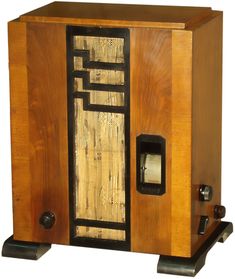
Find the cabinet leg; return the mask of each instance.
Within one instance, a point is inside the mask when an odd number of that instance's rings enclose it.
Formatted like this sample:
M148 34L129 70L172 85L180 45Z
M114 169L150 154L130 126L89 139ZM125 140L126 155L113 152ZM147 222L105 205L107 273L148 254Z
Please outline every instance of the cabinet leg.
M51 248L51 244L45 244L30 242L14 240L12 235L4 242L2 250L2 256L5 257L9 257L25 259L36 260L40 258L43 255Z
M207 240L191 258L186 258L170 256L160 256L158 263L157 272L160 273L179 275L188 276L194 277L200 270L204 266L207 254L216 242L224 242L227 238L233 231L233 224L228 222L221 222L220 224Z

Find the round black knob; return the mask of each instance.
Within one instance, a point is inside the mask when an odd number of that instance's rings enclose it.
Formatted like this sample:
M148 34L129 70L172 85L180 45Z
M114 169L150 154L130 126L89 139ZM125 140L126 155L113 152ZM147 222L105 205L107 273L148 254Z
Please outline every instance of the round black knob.
M214 208L214 218L217 219L221 219L225 217L226 213L226 208L224 206L220 205L216 205Z
M39 222L45 229L49 229L52 228L53 224L54 226L55 220L55 214L51 212L47 211L49 212L44 212L41 216L39 220Z
M199 189L199 200L202 201L211 201L213 194L213 188L211 186L205 185L201 185Z

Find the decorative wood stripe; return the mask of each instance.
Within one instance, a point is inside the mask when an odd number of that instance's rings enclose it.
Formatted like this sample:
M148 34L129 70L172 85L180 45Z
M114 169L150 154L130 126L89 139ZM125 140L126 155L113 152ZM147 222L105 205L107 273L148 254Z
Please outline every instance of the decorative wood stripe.
M91 61L90 58L90 51L88 50L74 50L72 51L74 58L79 57L81 57L84 68L95 69L100 69L121 70L125 71L125 63L116 63L97 61Z
M75 77L78 77L83 79L83 88L86 90L91 90L106 91L123 92L125 91L124 85L118 85L109 84L109 82L105 84L99 83L91 83L90 81L90 77L89 72L83 71L74 71L72 75Z
M91 83L111 84L116 85L123 85L124 83L124 72L123 70L99 69L98 67L96 68L90 69L83 64L83 60L82 57L76 56L74 58L74 70L77 71L85 71L89 72L89 79Z
M124 106L124 94L125 93L121 92L103 91L89 90L89 92L83 89L83 80L80 78L75 78L74 81L74 90L75 92L74 97L79 97L84 99L85 95L89 96L89 104L94 104L110 106Z
M74 36L74 49L81 50L89 50L90 60L95 61L113 63L124 63L124 39L122 38L103 37L97 36L84 36L78 35L80 36Z
M76 236L79 237L85 237L102 239L117 240L121 241L125 241L126 235L125 231L121 230L117 230L104 228L100 228L81 226L77 226L76 229Z
M191 166L191 135L192 131L191 122L192 77L192 31L182 31L178 30L172 32L172 183L171 187L172 191L171 200L171 237L169 240L171 243L171 255L185 257L191 257L191 252L190 246L191 244Z
M28 113L29 109L28 98L28 83L27 60L27 24L17 21L13 21L8 23L9 47L9 59L10 81L10 92L11 114L11 141L12 163L12 178L13 200L13 217L14 239L32 241L32 230L33 224L32 220L31 199L31 186L30 163L29 138L29 118Z

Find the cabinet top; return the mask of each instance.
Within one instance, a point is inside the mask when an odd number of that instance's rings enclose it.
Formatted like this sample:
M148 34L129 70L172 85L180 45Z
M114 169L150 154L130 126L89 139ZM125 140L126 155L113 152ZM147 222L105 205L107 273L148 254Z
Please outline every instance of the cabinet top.
M82 25L108 26L137 27L149 27L175 29L189 29L195 25L199 24L206 19L211 17L214 13L211 8L205 7L188 7L166 6L136 5L109 4L93 3L58 2L57 2L54 2L25 14L20 17L20 21L29 22L48 22Z

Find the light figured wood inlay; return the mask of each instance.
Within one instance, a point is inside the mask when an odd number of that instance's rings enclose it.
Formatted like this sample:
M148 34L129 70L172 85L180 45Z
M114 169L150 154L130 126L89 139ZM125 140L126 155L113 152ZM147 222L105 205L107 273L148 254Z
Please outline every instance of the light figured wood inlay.
M77 54L73 59L73 70L76 71L73 84L74 100L74 153L75 177L74 181L75 193L75 218L80 219L125 223L126 219L125 212L125 118L124 114L107 112L91 111L83 109L83 94L89 104L112 106L125 106L125 101L124 96L125 72L120 65L117 71L116 64L124 64L124 38L119 38L87 36L78 35L74 37L74 49L78 50ZM76 229L76 236L83 237L118 240L125 240L125 231L105 228L78 226ZM90 90L91 84L99 84L99 90ZM91 64L92 62L102 62L102 64ZM120 86L123 86L123 92L119 92ZM105 68L105 63L110 64Z
M83 50L89 50L90 56L90 60L92 61L96 61L112 63L124 63L124 39L122 38L101 37L89 36L84 36L78 35L80 36L74 36L74 49Z
M101 105L118 106L124 106L124 93L122 92L103 91L89 90L84 90L83 87L83 82L82 78L75 78L74 81L74 91L82 93L82 92L86 93L89 92L90 96L90 103L93 104Z
M89 73L90 79L90 83L108 84L117 85L124 85L124 71L117 70L103 69L92 69L84 68L83 65L83 58L79 56L75 56L74 59L74 70L79 71L88 71Z
M124 39L122 38L94 37L92 36L74 36L74 48L78 50L89 50L89 61L111 63L124 63ZM89 83L111 85L124 85L125 81L124 71L111 69L95 69L85 68L83 64L83 57L79 56L74 56L73 63L73 67L75 71L85 72L89 73ZM88 101L92 104L112 106L124 106L124 92L107 91L97 90L87 90L84 86L82 78L74 78L74 92L87 93L89 92L90 100Z
M83 100L78 98L74 100L75 126L75 194L76 199L75 206L76 218L117 222L125 223L125 146L124 123L124 115L117 113L83 111Z
M81 237L88 237L93 238L104 239L115 240L124 241L126 237L126 234L124 230L118 230L103 228L91 227L81 226L77 226L76 229L76 236Z

